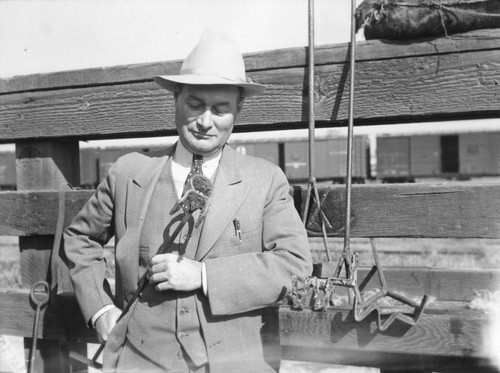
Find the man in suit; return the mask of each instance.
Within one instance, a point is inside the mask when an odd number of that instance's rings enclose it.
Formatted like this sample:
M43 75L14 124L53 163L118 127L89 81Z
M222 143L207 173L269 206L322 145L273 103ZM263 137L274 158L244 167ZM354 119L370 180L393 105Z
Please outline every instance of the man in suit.
M175 94L175 119L179 140L163 157L153 158L134 153L122 157L113 165L105 179L65 232L65 249L77 298L84 316L106 343L103 362L105 370L121 372L263 372L272 370L264 361L260 336L262 308L282 299L290 290L292 274L302 279L313 271L306 233L294 207L286 177L278 167L262 159L240 155L226 145L245 98L261 93L264 89L262 85L246 82L243 58L233 42L219 32L207 31L184 62L179 75L155 77L156 83ZM200 220L196 211L175 240L172 233L184 215L183 210L172 212L172 208L183 194L186 178L200 171L214 183L205 218ZM113 299L106 287L103 246L115 236L116 289ZM149 266L148 285L117 324L118 316L137 288L137 281ZM167 251L157 255L159 247Z

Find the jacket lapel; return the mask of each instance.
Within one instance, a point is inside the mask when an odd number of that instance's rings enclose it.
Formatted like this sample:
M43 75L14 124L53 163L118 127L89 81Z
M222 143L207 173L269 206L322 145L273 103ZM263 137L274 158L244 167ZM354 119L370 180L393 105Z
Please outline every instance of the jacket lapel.
M136 227L139 234L141 231L144 220L150 201L152 194L160 176L162 170L165 166L169 157L170 157L176 147L174 146L167 150L167 157L156 158L152 158L150 162L136 175L132 178L129 178L127 188L127 196L125 222L127 228Z
M217 171L212 194L209 203L209 209L203 227L195 259L200 261L207 255L232 219L248 193L248 187L244 180L240 171L243 167L243 163L239 154L226 145L223 150L220 162Z

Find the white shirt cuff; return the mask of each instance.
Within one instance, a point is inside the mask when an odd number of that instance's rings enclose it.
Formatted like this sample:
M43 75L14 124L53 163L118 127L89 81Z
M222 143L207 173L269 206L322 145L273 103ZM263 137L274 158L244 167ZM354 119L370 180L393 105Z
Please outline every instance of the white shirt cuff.
M95 329L95 324L98 318L106 312L111 309L117 307L113 304L109 304L103 307L94 314L91 318L91 324L94 329Z
M208 296L207 279L206 271L206 267L205 262L202 262L201 277L202 275L202 289L205 296Z

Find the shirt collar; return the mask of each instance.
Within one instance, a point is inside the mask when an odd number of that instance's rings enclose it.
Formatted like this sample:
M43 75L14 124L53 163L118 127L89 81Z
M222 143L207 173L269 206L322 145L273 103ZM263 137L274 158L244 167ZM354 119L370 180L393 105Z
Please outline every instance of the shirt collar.
M179 139L177 143L175 152L173 156L173 161L185 167L191 167L193 155L189 150L188 151ZM209 156L203 156L203 165L206 166L213 165L217 165L221 157L222 150L213 155Z

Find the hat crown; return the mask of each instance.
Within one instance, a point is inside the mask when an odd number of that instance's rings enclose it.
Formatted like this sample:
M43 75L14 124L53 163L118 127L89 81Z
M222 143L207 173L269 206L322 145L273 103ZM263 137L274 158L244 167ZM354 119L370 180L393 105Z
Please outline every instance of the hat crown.
M202 36L197 44L181 65L180 75L195 75L216 77L237 83L242 83L246 82L244 61L238 47L233 41L223 34L212 29L208 29Z
M155 82L161 87L173 92L178 92L178 84L203 85L230 85L237 86L243 89L243 97L249 97L261 93L265 90L265 86L261 84L246 81L245 67L243 57L237 46L229 37L212 29L206 30L194 48L184 61L178 75L159 75L154 78Z

